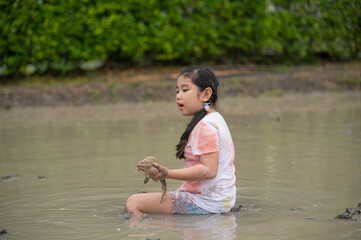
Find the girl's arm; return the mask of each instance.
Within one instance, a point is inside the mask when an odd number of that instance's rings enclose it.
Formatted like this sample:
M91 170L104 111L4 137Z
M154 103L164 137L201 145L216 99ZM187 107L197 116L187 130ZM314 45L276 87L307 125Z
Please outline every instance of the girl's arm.
M167 178L185 181L196 181L210 179L216 177L218 169L219 157L219 152L210 153L206 154L200 156L200 164L195 165L188 168L170 170L162 166L157 164L152 164L160 170L160 174L159 174L152 180L161 180Z

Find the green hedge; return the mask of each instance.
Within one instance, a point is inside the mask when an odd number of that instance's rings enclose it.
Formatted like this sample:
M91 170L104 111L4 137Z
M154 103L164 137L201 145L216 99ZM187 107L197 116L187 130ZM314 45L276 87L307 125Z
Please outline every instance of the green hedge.
M104 62L138 65L151 65L159 63L169 63L190 64L199 62L222 63L263 63L282 62L299 63L316 60L320 55L332 60L351 60L361 58L361 0L301 0L297 1L277 0L245 0L241 1L221 0L106 0L0 0L0 75L28 74L34 72L42 73L52 71L67 72L92 63L99 66Z

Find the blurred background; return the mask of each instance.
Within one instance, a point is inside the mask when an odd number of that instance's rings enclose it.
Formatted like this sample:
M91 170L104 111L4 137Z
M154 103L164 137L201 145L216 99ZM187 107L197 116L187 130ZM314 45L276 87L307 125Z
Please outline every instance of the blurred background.
M46 1L40 0L5 0L0 2L0 80L1 84L0 99L3 107L31 105L78 104L98 102L115 102L133 100L127 93L130 88L134 88L134 84L125 90L120 89L119 82L146 80L175 79L181 67L189 65L206 65L218 70L233 70L231 71L217 72L217 76L238 76L246 74L238 83L238 93L249 94L245 89L254 81L247 77L252 73L294 71L290 66L334 64L325 68L307 69L312 77L315 73L334 71L330 76L318 76L311 80L299 77L288 88L299 82L307 82L308 88L324 89L336 85L341 89L360 88L359 61L361 57L361 2L354 0L300 0L296 1L270 0L217 1L213 0L204 1L176 0L165 1L117 0L102 1L98 0L63 1L53 0ZM51 101L51 97L36 99L44 90L4 88L15 84L25 85L33 83L45 85L55 82L94 82L112 82L111 86L93 86L87 85L82 89L74 85L65 87L62 93L54 87L50 90L57 100ZM268 91L277 94L285 85L262 88L261 91L252 91L252 95ZM60 100L75 98L74 91L84 96L82 101ZM320 84L319 78L330 80L332 84ZM148 96L153 94L149 90L140 97ZM146 74L138 78L133 76ZM9 94L15 97L9 100Z

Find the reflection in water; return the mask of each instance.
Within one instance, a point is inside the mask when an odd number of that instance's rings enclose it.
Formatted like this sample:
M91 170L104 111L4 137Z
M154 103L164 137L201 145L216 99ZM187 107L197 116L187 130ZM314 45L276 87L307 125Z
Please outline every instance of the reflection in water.
M161 239L174 239L175 236L182 239L202 239L206 240L211 239L225 239L229 240L236 239L235 230L237 226L236 222L236 218L234 215L212 214L213 215L193 216L167 215L150 215L146 217L134 216L130 217L129 224L131 229L147 229L149 236L153 234L152 230L162 230L162 234Z
M337 214L344 212L345 208L357 205L361 198L361 93L346 93L303 96L290 96L278 99L234 99L221 101L219 107L229 126L236 150L237 202L245 207L241 214L200 216L166 216L154 215L147 219L126 219L118 214L124 211L125 201L131 194L142 191L159 191L159 184L153 182L143 186L143 176L134 174L135 164L148 155L155 155L170 168L182 168L182 161L176 160L174 148L189 119L180 117L173 103L150 103L135 105L122 105L90 106L78 108L56 108L14 109L10 111L0 111L0 176L19 174L12 181L0 180L0 227L9 230L6 239L146 239L232 239L361 239L360 224L333 219ZM176 190L181 184L177 181L171 180L167 182L169 191ZM307 209L308 211L294 212L289 209Z

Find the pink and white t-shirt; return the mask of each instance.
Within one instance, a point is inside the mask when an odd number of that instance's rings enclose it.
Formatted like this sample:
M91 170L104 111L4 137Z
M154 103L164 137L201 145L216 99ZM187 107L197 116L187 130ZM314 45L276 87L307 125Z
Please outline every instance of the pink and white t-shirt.
M236 179L235 174L234 160L235 154L233 142L227 125L224 119L217 111L206 115L194 128L191 133L184 151L184 167L187 168L200 163L200 155L215 152L219 152L219 162L218 171L216 177L212 179L199 181L184 181L178 191L185 191L193 202L198 206L210 212L214 213L227 212L234 206L236 198L236 190L235 183Z

